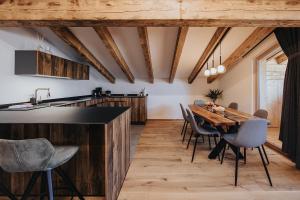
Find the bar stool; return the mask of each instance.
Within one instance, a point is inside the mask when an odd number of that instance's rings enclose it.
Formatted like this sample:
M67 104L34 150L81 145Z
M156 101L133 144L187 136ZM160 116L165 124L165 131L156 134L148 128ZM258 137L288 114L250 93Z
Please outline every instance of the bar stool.
M83 196L80 193L70 179L66 174L60 167L62 165L69 161L77 152L79 148L75 146L53 146L47 139L41 138L36 139L18 140L10 140L0 139L0 150L1 154L0 159L0 167L5 171L10 173L23 172L33 172L32 176L29 182L21 199L23 200L27 199L31 192L38 178L41 177L41 198L42 200L48 187L48 199L53 200L54 198L53 188L52 181L52 172L54 171L61 177L63 181L68 187L80 200L84 200Z

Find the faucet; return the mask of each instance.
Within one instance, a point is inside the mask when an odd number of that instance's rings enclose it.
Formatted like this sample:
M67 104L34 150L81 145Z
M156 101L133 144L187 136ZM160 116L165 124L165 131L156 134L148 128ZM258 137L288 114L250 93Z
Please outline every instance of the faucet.
M31 102L34 104L38 104L39 102L37 94L38 94L38 91L44 90L48 91L47 96L48 97L50 97L50 88L38 88L35 90L35 94L33 98L31 98Z

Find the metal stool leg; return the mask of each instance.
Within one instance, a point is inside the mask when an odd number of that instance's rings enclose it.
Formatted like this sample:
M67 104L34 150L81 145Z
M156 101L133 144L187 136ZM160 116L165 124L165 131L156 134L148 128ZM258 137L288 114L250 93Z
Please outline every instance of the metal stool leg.
M46 194L47 190L47 176L46 172L42 172L41 177L40 193L40 200L43 200Z
M1 182L0 185L0 191L4 193L4 196L5 194L8 198L9 196L9 199L13 200L17 200L17 198L4 186Z
M62 169L58 168L55 169L55 170L62 179L69 187L78 197L80 200L84 200L84 197L82 195L77 189L70 179L65 173Z
M47 170L47 178L48 194L48 198L49 200L53 200L54 198L53 190L52 179L52 170Z
M27 185L27 186L23 195L22 196L21 200L26 200L30 194L38 178L41 174L43 172L34 172L28 184Z

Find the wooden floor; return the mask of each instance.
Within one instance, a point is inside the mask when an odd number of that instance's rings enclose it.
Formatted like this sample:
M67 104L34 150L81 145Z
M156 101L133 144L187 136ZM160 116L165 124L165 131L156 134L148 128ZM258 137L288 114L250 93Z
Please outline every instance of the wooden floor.
M279 139L279 128L268 128L268 130L267 141L273 145L281 149L282 145L282 143Z
M194 163L190 162L192 151L192 145L187 151L180 140L181 138L180 134L182 123L179 121L149 121L146 126L140 138L136 151L134 160L132 162L118 200L169 200L186 199L191 200L208 199L212 200L216 199L221 200L227 199L234 200L252 200L269 199L276 200L283 199L287 200L300 199L300 171L295 169L293 163L269 149L266 149L271 163L269 166L270 173L273 181L274 187L270 187L267 181L264 170L257 151L248 150L248 161L246 165L241 162L240 165L238 187L233 187L234 177L234 163L233 156L230 151L227 151L223 165L220 165L219 160L209 160L207 156L209 152L207 144L200 144L197 149Z

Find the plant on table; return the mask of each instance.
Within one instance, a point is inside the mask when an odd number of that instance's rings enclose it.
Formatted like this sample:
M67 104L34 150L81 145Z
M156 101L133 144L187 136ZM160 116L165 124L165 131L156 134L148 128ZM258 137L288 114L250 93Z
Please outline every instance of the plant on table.
M215 89L210 89L208 93L207 95L206 93L206 97L210 98L213 102L214 103L215 103L217 99L221 98L223 93L223 90Z

